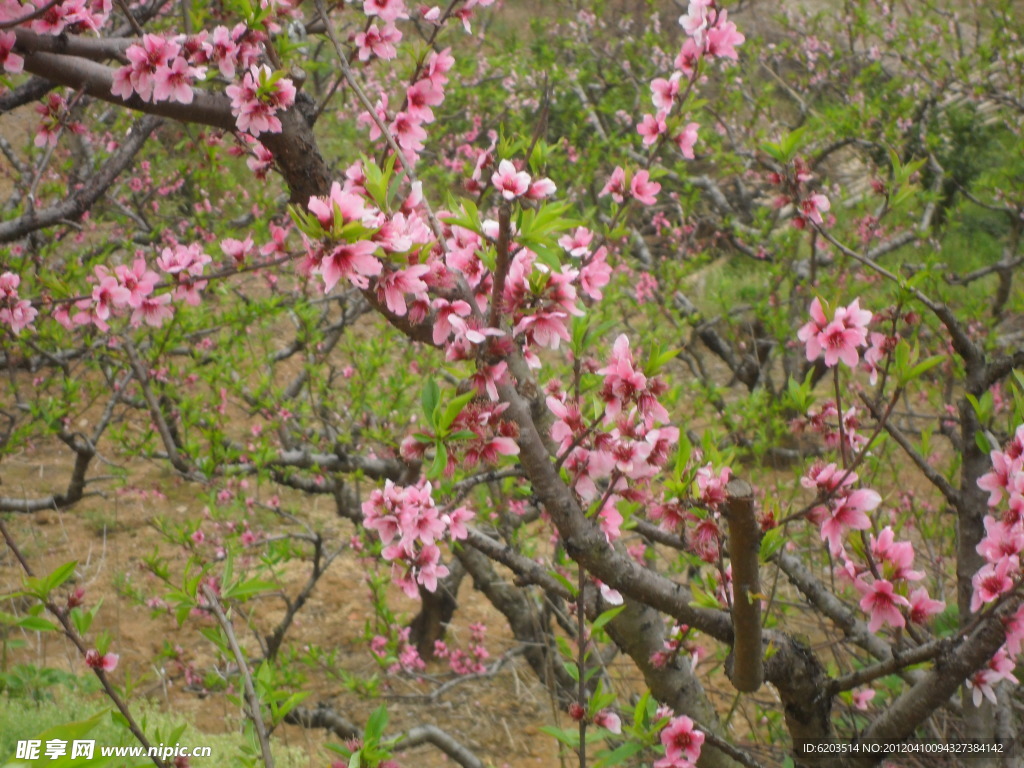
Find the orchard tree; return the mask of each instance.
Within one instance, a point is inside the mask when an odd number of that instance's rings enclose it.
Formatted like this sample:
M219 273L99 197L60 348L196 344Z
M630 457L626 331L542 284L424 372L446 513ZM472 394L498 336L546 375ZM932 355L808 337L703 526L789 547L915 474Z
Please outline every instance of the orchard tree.
M581 2L552 9L526 32L515 4L459 0L432 7L395 0L186 3L92 0L6 0L0 7L1 120L8 196L0 229L0 334L5 381L0 440L5 452L57 440L74 460L65 486L0 497L0 511L28 516L116 490L108 469L141 458L163 462L209 502L209 517L161 522L161 534L189 550L187 563L146 556L145 567L167 587L150 601L179 618L214 618L218 651L234 663L261 761L273 765L270 735L283 722L332 730L365 765L385 765L402 746L429 741L465 767L484 764L452 734L429 725L389 742L382 708L360 729L335 707L302 703L301 659L288 634L326 570L341 559L364 565L380 628L369 649L391 675L417 675L433 658L461 676L486 672L482 626L466 650L450 644L459 587L468 578L496 608L567 719L546 729L583 765L879 765L893 744L906 764L956 764L971 749L983 765L1013 765L1022 702L1013 685L1024 638L1020 555L1024 542L1024 357L1014 339L1023 301L1014 287L1024 216L1024 69L1020 20L1009 2L950 7L844 0L820 15L692 0L684 12ZM2 534L27 574L22 590L50 612L11 621L63 633L77 648L141 743L151 742L113 681L119 650L88 631L96 611L66 587L75 564L37 576L5 523ZM254 596L282 592L281 564L301 559L308 577L270 628ZM723 668L751 725L740 736L708 687ZM604 663L616 653L630 658L649 690L617 693ZM350 527L344 537L322 531L304 511L320 495ZM401 592L421 605L416 617L397 617L388 603ZM243 628L256 639L255 654L237 642ZM315 647L304 658L344 664Z

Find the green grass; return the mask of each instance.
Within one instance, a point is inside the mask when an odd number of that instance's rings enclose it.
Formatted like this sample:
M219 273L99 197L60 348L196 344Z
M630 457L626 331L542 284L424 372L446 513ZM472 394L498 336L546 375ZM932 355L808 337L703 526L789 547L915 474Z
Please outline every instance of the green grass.
M95 691L95 680L91 678L77 678L55 670L32 669L36 670L30 677L47 687L23 691L25 695L0 694L0 765L4 765L14 757L18 740L37 739L47 730L67 723L84 721L100 713L99 723L83 737L95 740L97 751L100 746L133 746L137 744L132 734L109 714L114 707L102 694ZM135 699L130 702L131 712L155 745L163 741L190 747L211 747L211 765L252 765L255 747L248 744L248 737L241 733L207 733L190 723L184 723L182 715L168 711L169 705L151 700ZM278 743L272 749L276 765L285 768L308 768L311 760L303 749L287 747ZM183 723L186 729L178 736L171 736ZM23 677L32 671L21 667Z

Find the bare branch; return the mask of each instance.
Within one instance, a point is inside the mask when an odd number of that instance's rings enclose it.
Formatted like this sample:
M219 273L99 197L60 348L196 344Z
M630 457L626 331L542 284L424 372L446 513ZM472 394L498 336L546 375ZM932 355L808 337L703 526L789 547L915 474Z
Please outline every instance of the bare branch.
M874 418L881 419L885 430L891 436L925 476L931 484L937 488L951 505L959 507L961 500L961 494L936 470L917 451L910 441L894 423L892 419L883 419L869 399L861 393L860 398Z
M434 725L429 724L414 727L397 738L401 740L392 750L396 752L404 751L428 742L443 752L455 762L464 768L484 768L484 763L467 748L446 732Z
M33 210L18 218L0 223L0 243L16 240L31 232L68 220L79 219L105 193L123 171L130 166L135 157L151 134L163 122L158 118L146 115L132 126L124 143L88 181L71 195L55 205L41 210Z

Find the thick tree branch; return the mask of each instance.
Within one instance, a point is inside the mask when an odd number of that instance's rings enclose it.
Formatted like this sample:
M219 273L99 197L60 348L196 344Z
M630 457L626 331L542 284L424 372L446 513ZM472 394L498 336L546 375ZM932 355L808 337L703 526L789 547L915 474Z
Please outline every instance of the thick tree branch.
M189 105L167 101L152 103L144 101L135 94L127 100L111 93L114 70L106 65L79 57L37 51L27 48L24 55L25 70L55 83L83 91L90 96L134 111L166 117L182 122L203 124L230 131L235 129L235 119L231 112L230 101L224 94L195 89L193 102Z
M976 628L949 653L937 656L934 668L923 675L920 681L905 691L869 725L862 735L865 740L885 742L899 742L911 737L918 726L949 699L972 673L984 666L1006 640L1006 634L1003 622L1021 605L1021 598L1017 597L1007 601L978 624Z
M66 492L37 499L24 499L0 497L0 512L32 513L45 510L62 509L72 506L87 496L98 494L84 492L88 481L86 477L89 465L96 454L94 445L85 439L69 439L65 441L75 453L75 462Z

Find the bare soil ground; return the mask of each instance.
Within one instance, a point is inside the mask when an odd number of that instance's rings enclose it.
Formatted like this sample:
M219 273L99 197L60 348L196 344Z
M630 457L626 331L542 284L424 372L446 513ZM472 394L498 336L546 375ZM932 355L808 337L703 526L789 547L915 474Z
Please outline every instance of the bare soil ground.
M164 543L150 523L156 517L178 520L199 515L204 505L189 488L160 468L140 461L131 474L134 487L148 493L113 494L86 500L67 512L52 511L13 517L9 526L36 572L44 573L71 559L79 561L75 583L86 590L88 605L105 600L94 630L108 629L114 637L111 648L122 656L114 678L141 681L136 689L209 733L239 728L241 714L222 693L206 693L198 686L187 686L181 665L158 656L168 645L182 648L181 659L202 673L215 669L212 647L198 632L209 620L187 621L182 628L167 614L154 616L148 608L123 597L125 583L154 596L161 594L160 585L146 571L142 558L156 549L167 557L185 557L179 548ZM539 733L539 727L554 720L549 696L519 657L510 659L495 676L461 682L430 703L422 699L439 683L395 677L383 690L395 732L430 722L454 735L482 759L495 765L558 766L555 741ZM323 578L288 636L295 648L309 642L340 651L340 660L351 674L368 678L379 671L363 638L364 623L371 611L364 566L356 557L342 557ZM30 496L64 483L71 465L58 450L41 448L4 458L2 469L4 494ZM484 621L490 629L487 646L495 660L514 645L502 628L503 618L465 582L453 631L456 640L468 640L467 624ZM28 646L8 660L86 672L85 664L69 644L50 635L24 633ZM346 718L360 724L379 703L350 693L314 674L311 702L328 701ZM321 748L325 734L285 725L279 734L285 742L308 749L311 766L330 763ZM0 552L0 593L14 591L20 583L21 572L7 548ZM426 767L450 765L441 754L428 746L405 753L403 763ZM297 567L287 571L284 581L292 592L299 590L307 575ZM437 661L428 668L426 678L445 679L446 669ZM268 604L261 619L276 621L282 610ZM327 510L310 510L312 516L330 524ZM405 608L410 616L416 606L407 602ZM166 498L150 493L158 489Z

